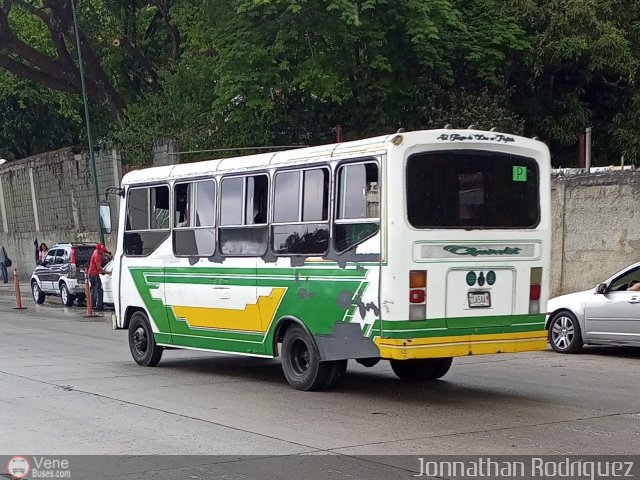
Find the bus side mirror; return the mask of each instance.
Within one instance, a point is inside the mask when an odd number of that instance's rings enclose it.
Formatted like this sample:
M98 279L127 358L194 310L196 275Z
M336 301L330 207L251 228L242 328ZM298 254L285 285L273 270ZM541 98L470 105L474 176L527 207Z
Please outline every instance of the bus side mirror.
M111 213L110 204L107 202L99 202L99 211L100 223L101 229L103 234L110 234L112 229L111 220Z
M607 285L603 283L599 284L598 284L596 288L596 293L601 294L605 294L607 291Z

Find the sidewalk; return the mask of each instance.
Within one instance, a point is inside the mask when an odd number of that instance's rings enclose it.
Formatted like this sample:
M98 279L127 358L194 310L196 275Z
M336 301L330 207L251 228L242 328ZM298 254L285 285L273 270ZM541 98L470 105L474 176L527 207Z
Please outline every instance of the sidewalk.
M29 284L21 282L20 287L22 306L26 308L22 312L29 312L33 315L42 315L47 316L54 315L57 317L61 315L66 318L74 318L80 321L95 321L112 323L113 310L109 305L104 311L94 312L94 316L90 318L86 316L87 312L86 307L78 305L71 307L66 307L62 305L59 297L55 296L47 296L44 303L39 305L34 302ZM4 285L0 278L0 319L3 319L3 311L13 311L16 306L15 286L12 280Z
M13 273L11 272L9 276L9 283L3 284L0 275L0 296L5 297L9 297L15 299L15 287ZM21 278L20 283L20 290L22 298L23 304L25 301L29 301L33 302L28 277L26 280Z

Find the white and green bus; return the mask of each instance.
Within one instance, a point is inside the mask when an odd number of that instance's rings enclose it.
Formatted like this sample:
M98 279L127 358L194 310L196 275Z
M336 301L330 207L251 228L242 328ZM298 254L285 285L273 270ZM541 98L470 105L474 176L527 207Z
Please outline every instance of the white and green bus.
M539 141L497 132L445 129L398 133L364 140L279 152L143 169L124 176L113 282L117 327L127 329L132 357L143 366L157 365L166 347L265 357L280 356L285 378L293 388L304 390L332 387L343 378L349 358L369 367L384 358L400 379L429 380L440 378L449 370L453 357L546 349L545 311L549 282L550 250L550 157L547 147Z

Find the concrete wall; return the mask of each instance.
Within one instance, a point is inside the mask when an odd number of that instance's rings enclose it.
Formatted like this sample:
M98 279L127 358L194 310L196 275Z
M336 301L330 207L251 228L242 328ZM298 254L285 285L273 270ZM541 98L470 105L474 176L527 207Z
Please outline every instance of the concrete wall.
M591 288L626 266L640 260L640 170L584 174L569 176L555 176L552 180L552 203L553 233L551 294L556 295Z
M179 163L179 156L176 141L171 139L162 139L154 142L152 148L153 166L160 166L173 165Z
M50 247L57 242L70 241L99 241L97 212L91 167L88 155L75 146L7 163L0 166L0 245L4 245L23 279L29 276L35 264L33 243L36 238ZM121 163L116 151L109 149L95 151L96 167L102 200L105 187L119 185L122 173ZM110 195L109 200L112 207L112 223L115 227L120 200ZM111 234L105 240L109 248L114 248L116 235Z

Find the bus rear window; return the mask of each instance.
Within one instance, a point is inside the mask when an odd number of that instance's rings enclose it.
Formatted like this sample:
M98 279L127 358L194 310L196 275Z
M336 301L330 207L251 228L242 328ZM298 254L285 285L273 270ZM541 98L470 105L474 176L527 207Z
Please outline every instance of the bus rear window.
M537 163L532 158L496 152L475 151L452 151L428 152L411 155L407 163L407 203L408 221L414 228L534 228L539 222L540 213L539 200L539 179Z

